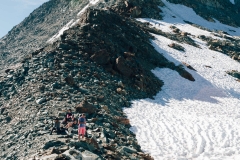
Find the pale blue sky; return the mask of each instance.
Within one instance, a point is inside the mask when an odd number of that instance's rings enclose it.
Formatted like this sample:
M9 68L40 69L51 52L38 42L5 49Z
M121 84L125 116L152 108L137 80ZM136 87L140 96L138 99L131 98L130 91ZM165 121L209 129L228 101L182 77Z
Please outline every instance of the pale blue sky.
M50 1L48 0L2 0L0 4L0 38L7 34L13 27L21 22L25 18L35 9L45 2Z

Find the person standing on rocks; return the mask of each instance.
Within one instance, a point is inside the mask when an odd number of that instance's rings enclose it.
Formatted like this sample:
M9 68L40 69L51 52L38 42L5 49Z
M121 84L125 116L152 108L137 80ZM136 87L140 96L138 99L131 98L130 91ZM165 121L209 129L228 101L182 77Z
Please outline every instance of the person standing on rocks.
M86 129L86 120L84 112L79 119L78 122L79 126L78 131L78 138L80 142L80 140L82 134L82 138L83 140L85 135Z

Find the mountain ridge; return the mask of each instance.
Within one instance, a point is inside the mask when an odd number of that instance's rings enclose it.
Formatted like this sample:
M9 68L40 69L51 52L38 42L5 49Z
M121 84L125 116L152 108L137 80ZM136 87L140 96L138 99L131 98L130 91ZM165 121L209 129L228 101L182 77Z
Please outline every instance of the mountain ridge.
M167 28L170 32L163 28L168 25L158 23L156 19L161 19L162 15L157 14L162 11L158 6L164 6L163 2L159 0L148 1L142 0L122 1L99 1L96 5L88 6L89 1L83 1L75 11L48 35L41 39L39 44L40 49L35 50L33 46L26 50L24 46L19 49L12 45L9 50L14 49L18 52L8 58L2 56L3 65L7 65L0 71L4 72L0 78L0 102L1 108L0 123L5 127L1 132L1 158L6 159L28 158L37 159L54 159L58 160L87 158L98 159L153 159L150 155L143 153L134 133L129 130L131 125L122 107L129 107L134 99L153 98L161 89L164 83L153 74L153 69L176 71L179 76L194 84L196 78L190 73L197 72L192 66L184 62L175 63L160 50L153 42L157 34L175 42L167 45L168 47L185 55L186 49L185 44L201 49L199 42L194 41L196 37L187 31L183 31L173 25ZM62 118L68 108L74 109L74 114L85 112L87 116L87 133L86 141L78 142L76 136L76 127L70 135L49 135L53 116ZM209 45L209 49L228 54L234 60L239 61L239 41L224 32L212 32L214 38L219 38L217 41L201 34L197 37ZM63 32L59 37L50 44L45 43L72 19L76 20L76 24ZM76 1L62 1L59 6L71 7ZM2 42L11 42L12 38L7 36ZM145 17L148 22L135 20L140 17ZM9 34L17 35L17 27ZM18 62L18 66L10 68L10 64ZM236 77L239 72L229 72ZM52 0L47 4L54 4L58 2ZM54 13L56 15L58 6L56 4ZM16 44L23 40L19 36ZM193 27L200 27L188 21ZM83 10L79 18L76 14ZM34 13L28 18L33 20ZM24 54L18 55L21 51L17 50L23 50ZM19 59L11 58L19 55ZM30 39L24 39L26 44ZM212 68L206 64L205 68ZM23 113L27 117L22 117Z

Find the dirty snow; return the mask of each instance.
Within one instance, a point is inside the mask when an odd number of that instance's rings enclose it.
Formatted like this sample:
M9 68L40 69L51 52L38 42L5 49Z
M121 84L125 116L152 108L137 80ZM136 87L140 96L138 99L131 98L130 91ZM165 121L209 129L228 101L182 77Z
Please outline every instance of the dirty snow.
M157 77L164 81L164 85L161 91L153 99L145 99L133 101L132 108L124 108L124 111L130 120L132 126L131 129L136 135L139 143L143 151L150 154L156 160L240 160L240 82L237 82L235 78L225 73L230 70L236 70L240 71L240 63L221 53L207 49L206 43L195 37L199 35L213 36L210 32L196 28L184 22L183 20L193 22L212 30L223 30L234 36L240 36L240 29L225 25L218 22L215 23L209 22L196 15L193 10L182 5L173 4L163 1L167 7L162 8L165 14L164 19L160 21L151 19L138 19L141 21L147 21L153 24L157 28L161 29L166 32L171 32L168 26L174 25L183 31L191 33L193 38L201 47L201 49L196 47L181 43L181 45L185 48L186 52L180 52L167 46L173 42L177 43L162 36L156 35L154 40L152 40L152 44L158 52L177 65L181 64L181 62L185 62L191 65L196 71L190 70L186 68L193 76L197 80L193 82L183 78L175 71L165 68L157 68L152 71Z

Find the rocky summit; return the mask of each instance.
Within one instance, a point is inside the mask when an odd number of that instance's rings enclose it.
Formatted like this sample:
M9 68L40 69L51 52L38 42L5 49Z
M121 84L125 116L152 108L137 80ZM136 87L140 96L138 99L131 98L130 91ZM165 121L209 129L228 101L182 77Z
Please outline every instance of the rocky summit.
M163 36L176 41L199 47L187 34L174 26L170 27L174 33L168 33L152 27L150 23L143 23L136 20L136 18L143 17L161 19L161 10L158 6L165 5L159 0L131 0L127 1L115 0L84 1L72 0L50 0L31 13L23 22L16 26L4 37L0 41L0 104L1 108L0 117L1 130L0 141L0 158L8 160L13 159L32 159L71 160L80 159L84 160L113 159L149 160L154 159L149 155L144 153L137 141L135 134L128 129L132 126L121 108L131 106L131 101L136 99L151 98L159 92L164 84L150 71L157 67L170 69L178 72L180 76L190 81L195 81L194 77L185 69L184 65L193 70L191 66L185 63L181 65L176 65L157 52L150 42L153 37L151 33ZM87 134L83 141L78 140L76 125L60 134L54 133L50 134L55 118L63 119L68 109L72 109L75 118L82 113L86 113L87 123ZM219 51L230 56L235 60L239 61L239 40L224 35L227 40L217 40L204 36L198 36L208 44L210 49ZM196 7L195 1L187 2L187 4L197 10L203 9L209 2L201 1L202 5ZM185 48L173 42L168 46L184 53ZM223 22L233 25L239 25L239 20L233 17ZM228 74L239 78L239 71L229 71ZM59 35L59 30L65 26L64 32ZM236 12L230 9L223 13ZM215 16L215 10L211 10L211 14ZM221 17L213 17L222 21ZM172 0L175 4L181 2ZM215 6L222 8L223 4ZM221 39L221 34L217 34Z

